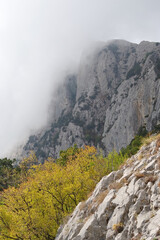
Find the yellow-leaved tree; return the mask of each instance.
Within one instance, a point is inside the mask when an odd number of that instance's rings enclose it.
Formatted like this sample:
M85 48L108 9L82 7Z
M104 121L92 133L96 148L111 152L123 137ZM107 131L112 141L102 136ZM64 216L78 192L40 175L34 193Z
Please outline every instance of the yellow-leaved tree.
M66 151L62 151L60 157L57 161L51 159L42 165L35 165L29 170L28 170L23 182L17 188L11 187L6 190L1 194L0 199L0 239L31 240L37 239L44 240L50 240L54 239L58 228L65 216L71 213L77 204L86 198L88 193L92 191L98 181L110 171L111 166L117 167L118 159L115 164L112 155L112 163L108 164L109 159L105 158L96 152L98 151L93 147L86 146L84 149L75 146ZM28 167L28 162L26 158L23 166L26 172L26 166ZM31 160L37 161L33 153L32 154ZM119 155L115 155L117 159ZM121 162L122 159L118 160Z

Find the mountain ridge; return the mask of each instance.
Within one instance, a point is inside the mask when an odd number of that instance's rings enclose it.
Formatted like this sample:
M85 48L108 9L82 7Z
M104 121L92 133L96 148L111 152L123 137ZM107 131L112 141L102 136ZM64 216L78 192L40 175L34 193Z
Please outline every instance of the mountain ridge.
M122 40L114 40L100 46L81 60L78 72L67 76L64 81L56 90L51 107L50 127L36 135L30 137L23 149L22 155L26 155L32 150L34 151L41 162L51 156L56 158L60 151L72 146L76 143L79 147L86 145L94 145L99 148L102 148L105 154L115 149L118 151L123 147L127 146L142 127L150 131L159 126L160 120L160 43L156 43L144 41L139 44L132 43Z

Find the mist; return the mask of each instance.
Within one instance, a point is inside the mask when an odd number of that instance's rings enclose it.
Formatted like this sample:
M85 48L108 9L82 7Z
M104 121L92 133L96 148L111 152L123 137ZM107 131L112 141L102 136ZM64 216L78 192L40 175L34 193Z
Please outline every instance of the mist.
M76 71L82 52L94 42L100 41L105 42L112 39L123 39L138 43L143 40L160 42L160 33L159 28L160 16L159 12L160 4L159 0L90 0L0 0L0 157L8 156L11 150L25 141L30 134L44 126L47 122L48 114L48 109L54 90L59 82L62 81L66 71Z

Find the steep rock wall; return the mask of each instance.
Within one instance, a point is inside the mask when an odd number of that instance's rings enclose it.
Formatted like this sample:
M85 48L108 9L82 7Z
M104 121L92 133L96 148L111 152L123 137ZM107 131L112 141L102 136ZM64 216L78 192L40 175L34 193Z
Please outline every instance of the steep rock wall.
M39 135L31 136L24 148L23 155L33 149L41 161L50 156L57 157L60 150L65 149L76 143L79 147L86 144L95 146L103 149L106 154L114 148L118 151L123 147L127 146L141 127L145 127L149 132L160 124L160 43L143 42L136 44L121 40L114 40L96 49L85 57L81 61L78 73L66 77L63 85L59 86L56 95L57 96L52 105L53 112L49 128L43 130Z

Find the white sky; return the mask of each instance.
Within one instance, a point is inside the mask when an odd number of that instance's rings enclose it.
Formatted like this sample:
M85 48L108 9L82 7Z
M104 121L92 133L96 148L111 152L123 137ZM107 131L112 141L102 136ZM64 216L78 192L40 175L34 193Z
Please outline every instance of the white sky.
M9 151L22 141L34 130L35 130L46 124L48 106L51 98L51 94L62 74L68 68L73 68L78 63L82 50L92 42L97 41L105 41L116 38L123 39L134 42L139 42L143 40L154 41L160 42L160 0L0 0L0 157L6 156Z

